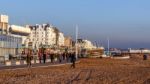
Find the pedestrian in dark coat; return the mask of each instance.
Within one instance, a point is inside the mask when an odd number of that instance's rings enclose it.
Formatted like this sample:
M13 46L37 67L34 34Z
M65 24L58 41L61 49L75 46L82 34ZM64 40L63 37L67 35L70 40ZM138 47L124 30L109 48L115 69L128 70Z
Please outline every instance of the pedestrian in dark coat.
M38 52L39 61L41 64L42 56L41 52Z
M147 55L145 53L143 56L143 60L147 60Z
M54 58L54 53L50 53L51 64L52 62L53 64Z
M60 51L58 55L59 59L60 64L61 63L63 58L62 57L62 53Z
M27 66L30 67L31 66L31 62L32 58L30 53L28 53L26 58Z
M65 52L63 52L62 55L63 56L63 60L65 60Z
M45 65L46 61L46 53L43 53L43 62Z
M74 52L70 54L71 56L70 55L71 61L72 65L71 63L71 68L75 68L75 60L76 62L75 52Z
M71 53L66 53L66 59L68 63L70 59L69 59L71 55L69 54Z

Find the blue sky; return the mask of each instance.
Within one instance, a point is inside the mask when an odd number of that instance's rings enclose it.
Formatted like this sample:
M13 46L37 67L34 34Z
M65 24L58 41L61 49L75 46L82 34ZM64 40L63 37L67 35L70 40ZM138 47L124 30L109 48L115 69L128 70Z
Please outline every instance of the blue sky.
M96 41L100 44L106 47L107 37L111 38L110 39L110 43L111 47L116 47L127 48L131 47L134 48L138 48L143 47L150 48L150 16L150 1L148 0L1 0L0 3L0 14L5 14L9 15L10 19L10 24L16 24L20 25L31 24L35 24L50 23L56 26L63 32L67 35L75 36L74 33L75 29L75 25L78 24L79 28L79 35L81 38L88 39L94 42Z

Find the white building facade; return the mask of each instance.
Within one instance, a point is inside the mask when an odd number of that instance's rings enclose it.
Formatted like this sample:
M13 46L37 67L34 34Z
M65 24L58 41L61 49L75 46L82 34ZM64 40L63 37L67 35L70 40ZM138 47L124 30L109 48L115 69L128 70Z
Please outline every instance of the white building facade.
M16 56L20 54L22 49L22 43L23 45L27 37L30 33L30 28L22 27L24 26L13 25L9 25L9 17L6 15L0 15L0 52L1 50L0 56L10 56L8 55Z
M92 43L92 42L88 40L84 40L84 48L89 49L95 49L96 48Z
M63 33L61 32L59 32L59 36L58 43L59 46L64 46L64 44L65 38Z
M32 42L32 48L35 49L36 48L37 49L41 47L41 45L50 46L50 47L56 45L56 33L53 27L54 26L52 26L48 24L38 25L38 24L35 26L30 26L31 30L31 34L29 36L29 42ZM61 33L59 32L58 44L60 45L64 45L64 37L63 33Z
M85 49L96 49L96 46L93 45L91 41L87 40L83 40L81 38L78 42L78 46L80 46Z

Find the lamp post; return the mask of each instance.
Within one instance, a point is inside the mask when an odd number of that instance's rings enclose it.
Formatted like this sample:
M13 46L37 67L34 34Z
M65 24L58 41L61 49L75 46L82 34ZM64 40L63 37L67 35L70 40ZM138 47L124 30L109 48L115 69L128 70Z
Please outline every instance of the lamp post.
M76 46L75 44L76 50L76 59L78 59L78 25L76 25Z
M107 38L108 44L108 56L110 56L110 49L109 51L110 47L110 44L109 37Z

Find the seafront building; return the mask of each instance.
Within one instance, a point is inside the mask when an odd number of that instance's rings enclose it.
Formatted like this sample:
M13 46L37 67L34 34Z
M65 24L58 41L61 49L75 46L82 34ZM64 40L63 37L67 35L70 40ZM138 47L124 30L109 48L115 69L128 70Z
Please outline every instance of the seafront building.
M6 15L0 15L0 57L6 57L8 58L10 55L15 57L20 56L24 53L25 54L27 53L29 49L33 51L33 52L36 51L36 55L38 50L40 51L40 48L42 51L43 47L45 49L65 50L63 49L67 50L68 49L72 51L73 50L75 50L75 45L76 45L72 38L70 36L66 37L64 35L59 29L55 27L50 24L41 24L43 25L37 24L33 26L31 25L22 26L16 25L9 25L9 17ZM91 41L87 40L78 40L77 44L78 46L78 51L80 51L83 49L91 50L96 48L92 43ZM1 61L1 58L0 59Z
M8 26L9 18L7 15L0 15L0 31L1 29L0 34L7 34L8 28L9 24Z
M87 49L91 50L92 49L96 49L96 46L93 45L91 41L88 40L78 39L78 46L82 48L83 49Z
M29 36L29 42L32 42L32 49L36 49L36 50L42 46L47 47L53 47L54 45L63 46L64 46L64 34L62 33L57 29L51 25L47 24L43 24L41 25L37 24L34 26L29 26L31 30L31 34Z
M145 48L136 49L132 49L130 47L128 51L130 52L128 53L135 54L140 54L141 53L150 54L150 50Z
M61 46L65 46L65 42L64 44L65 41L65 38L63 33L61 32L59 32L59 36L58 45Z
M0 15L0 52L1 50L0 56L2 56L2 57L11 55L14 56L21 54L24 50L29 48L35 50L37 50L42 47L51 48L55 46L62 47L60 46L65 46L65 38L63 33L59 31L56 27L54 27L51 25L47 24L43 24L41 25L37 24L34 26L32 26L26 25L26 27L15 25L9 25L9 17L6 15Z
M78 40L77 44L78 48L79 57L100 57L104 55L104 52L105 48L101 46L102 47L95 46L90 40L78 39Z
M66 36L64 41L64 45L69 48L71 48L73 45L73 41L71 37L70 36Z
M6 56L12 55L13 56L18 55L20 53L23 42L26 36L28 36L30 34L30 30L29 28L13 25L9 25L9 17L6 15L0 15L0 55L1 57Z

